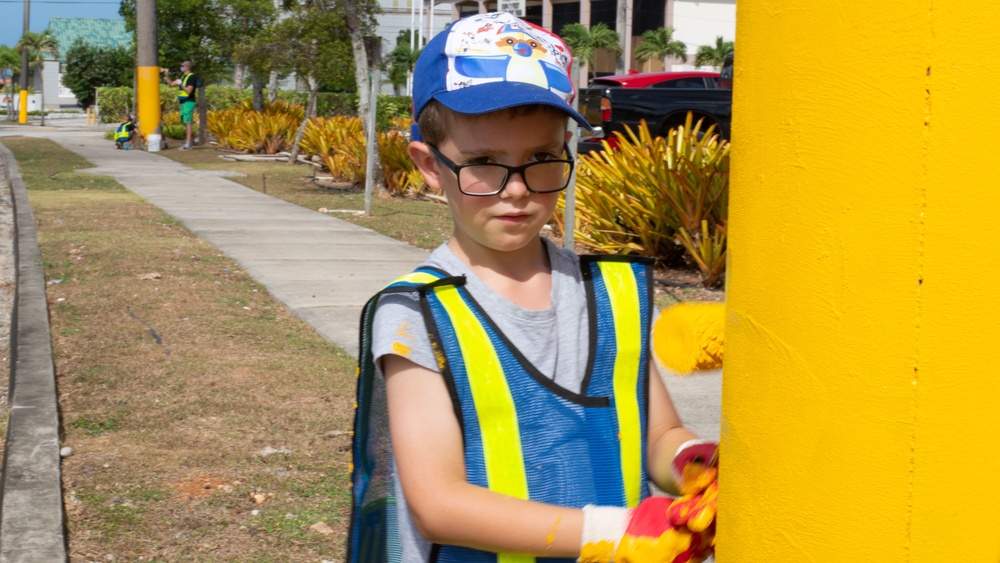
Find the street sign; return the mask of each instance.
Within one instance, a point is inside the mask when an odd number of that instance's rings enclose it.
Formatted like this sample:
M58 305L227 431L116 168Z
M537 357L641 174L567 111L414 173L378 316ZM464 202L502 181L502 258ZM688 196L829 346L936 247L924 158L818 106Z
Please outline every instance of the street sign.
M498 11L507 12L518 17L524 17L526 13L526 0L499 0Z

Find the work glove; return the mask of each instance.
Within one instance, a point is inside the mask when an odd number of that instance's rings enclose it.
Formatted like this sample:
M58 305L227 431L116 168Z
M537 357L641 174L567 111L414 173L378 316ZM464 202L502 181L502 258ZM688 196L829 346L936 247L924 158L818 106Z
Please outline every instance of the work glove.
M713 553L718 493L717 443L704 440L690 440L682 444L676 452L671 467L675 483L681 493L680 497L659 496L647 498L633 509L589 505L584 507L584 521L580 563L695 563L703 561Z
M674 482L678 492L682 495L692 494L703 490L713 481L717 480L718 455L717 457L718 443L706 440L692 439L681 444L675 453L671 465Z
M718 493L717 480L713 482L701 493L676 498L663 496L646 498L635 509L589 505L584 507L584 521L580 563L700 563L712 554L714 549L714 523Z

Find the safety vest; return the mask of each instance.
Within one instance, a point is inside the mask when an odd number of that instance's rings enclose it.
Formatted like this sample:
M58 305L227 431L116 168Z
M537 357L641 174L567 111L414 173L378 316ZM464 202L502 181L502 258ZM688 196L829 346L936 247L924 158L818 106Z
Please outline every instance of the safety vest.
M182 77L180 85L178 87L178 102L183 103L188 101L192 102L196 101L197 81L193 73L187 73ZM194 80L193 88L190 94L186 92L185 88L188 84L188 80Z
M452 277L433 268L422 268L394 282L368 302L362 315L352 475L353 497L349 561L359 563L389 563L401 560L393 463L390 446L384 380L376 376L371 347L372 322L380 294L415 291L420 297L432 345L441 352L440 367L461 420L467 481L513 497L575 508L588 504L634 507L649 493L645 471L649 340L652 300L652 271L647 260L616 256L581 256L581 268L590 307L589 322L592 343L588 372L580 394L560 387L524 361L466 290L464 277ZM526 563L536 561L531 556L489 553L464 547L434 545L430 556L433 563ZM543 560L573 563L573 558Z
M116 130L114 136L114 141L123 141L128 140L132 133L131 129L133 125L131 121L124 123L120 124Z

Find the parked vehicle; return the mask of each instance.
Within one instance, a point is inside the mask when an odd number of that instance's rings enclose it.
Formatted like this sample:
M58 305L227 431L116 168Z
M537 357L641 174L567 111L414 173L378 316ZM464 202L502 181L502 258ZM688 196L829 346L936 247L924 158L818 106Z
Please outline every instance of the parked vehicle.
M593 135L581 139L577 148L581 153L604 149L600 141L606 140L612 148L617 145L616 131L624 131L627 125L634 130L644 119L652 133L665 136L669 130L683 124L690 111L695 122L703 118L702 131L713 125L722 138L728 138L730 133L732 89L719 87L719 73L697 72L662 72L612 76L596 79L580 93L579 111L595 129Z
M715 72L695 71L669 71L667 72L658 72L636 73L598 77L591 81L588 87L592 87L604 85L609 86L617 86L631 88L715 88L720 74Z
M721 88L726 88L733 89L734 65L734 52L730 51L725 57L718 81L718 86Z

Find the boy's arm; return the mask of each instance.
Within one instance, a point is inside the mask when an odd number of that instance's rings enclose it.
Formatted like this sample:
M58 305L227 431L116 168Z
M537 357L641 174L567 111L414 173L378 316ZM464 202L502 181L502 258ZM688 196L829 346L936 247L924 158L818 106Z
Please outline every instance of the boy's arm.
M692 432L683 426L659 373L650 356L648 427L648 472L651 479L657 486L671 494L678 494L678 486L674 481L672 462L678 449L684 442L698 438Z
M580 510L517 499L466 482L461 432L446 385L441 375L399 356L387 355L381 359L386 379L391 436L399 474L411 515L418 530L427 540L435 543L466 546L494 552L524 553L552 557L574 557L579 554L584 513Z

